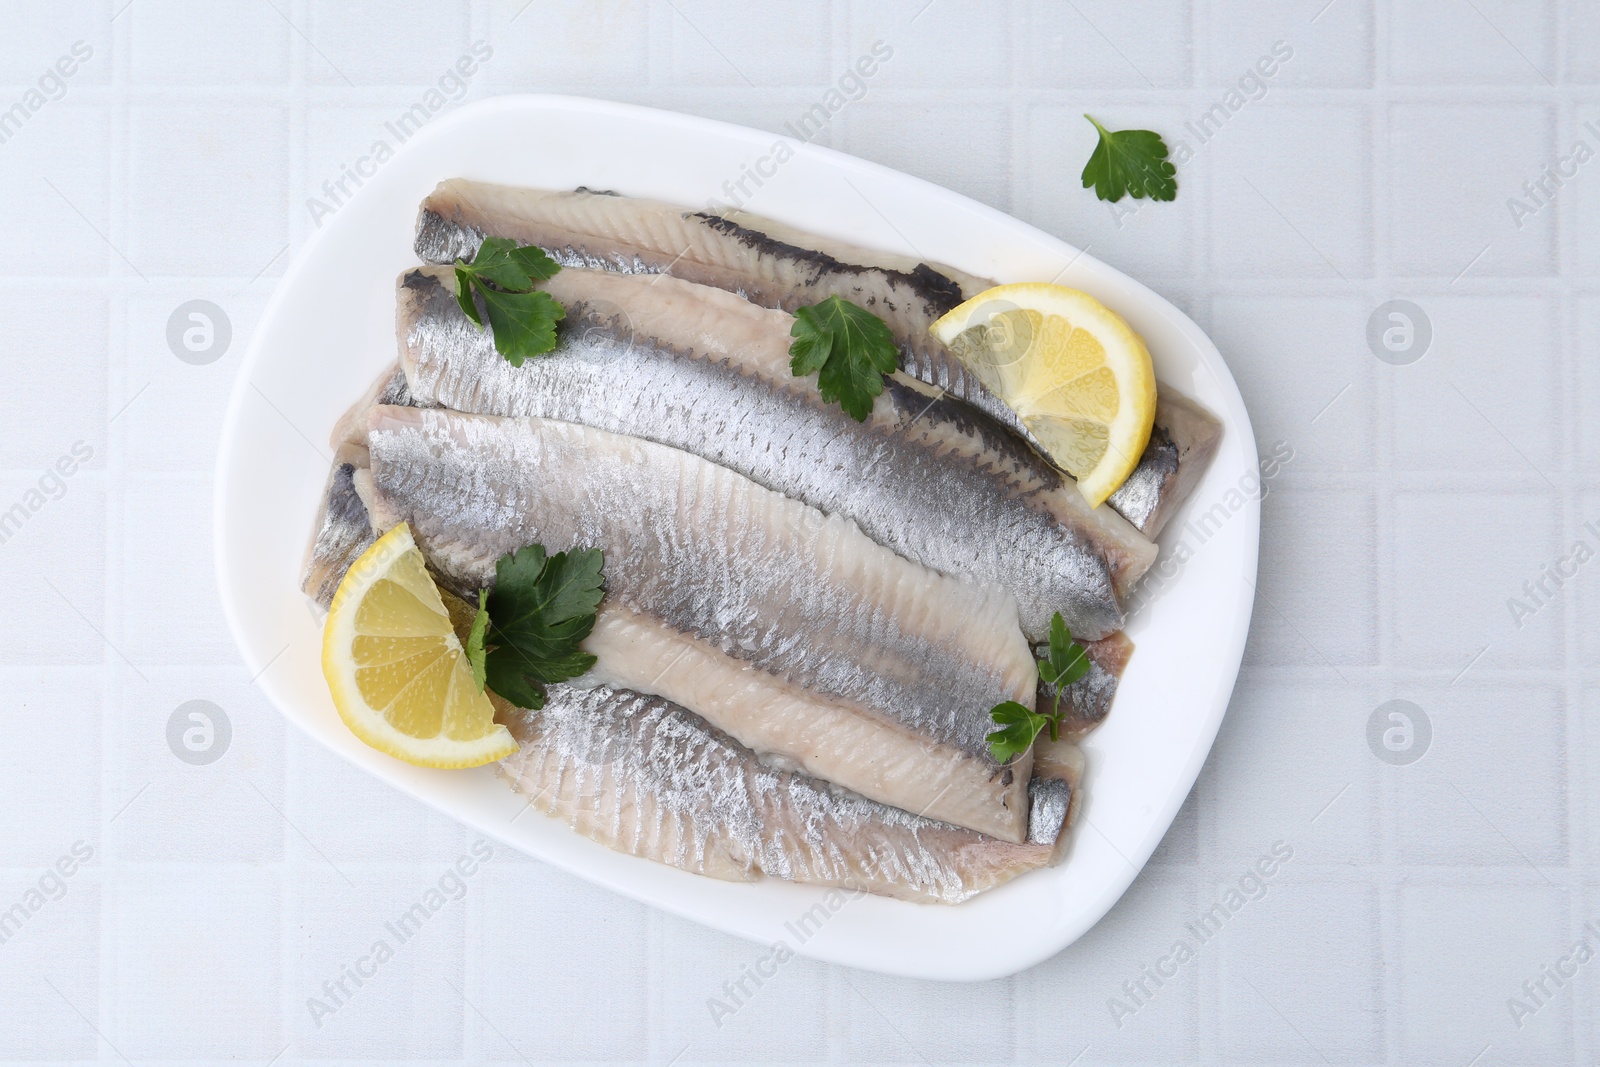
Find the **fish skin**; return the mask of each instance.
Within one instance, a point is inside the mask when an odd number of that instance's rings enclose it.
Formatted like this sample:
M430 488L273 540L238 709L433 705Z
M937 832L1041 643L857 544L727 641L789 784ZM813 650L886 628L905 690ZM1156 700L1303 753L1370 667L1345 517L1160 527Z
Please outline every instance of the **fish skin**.
M970 403L1029 439L1021 421L927 331L932 322L971 296L995 284L949 267L828 239L740 212L711 213L652 200L586 191L544 191L451 179L439 183L420 208L414 248L422 262L442 265L473 256L485 235L505 236L544 248L562 265L647 274L662 273L735 292L760 305L790 311L836 294L875 313L888 324L901 348L902 368L911 376Z
M1037 770L1029 782L1029 825L1025 843L1055 846L1063 844L1074 815L1074 801L1077 795L1074 783L1081 780L1081 767L1078 776L1071 778Z
M1032 705L1037 683L1034 661L1016 620L1016 601L1002 589L941 576L878 546L843 518L830 517L705 460L651 442L552 419L507 419L438 410L379 406L369 416L373 523L382 530L406 520L435 570L458 594L491 584L499 557L536 541L552 552L591 545L605 550L607 594L585 647L599 658L589 680L641 690L684 704L756 751L789 758L813 774L877 800L1019 843L1025 831L1031 753L1002 766L987 753L988 708L1008 698Z
M739 212L703 212L651 200L586 191L554 192L451 179L442 182L425 200L419 213L415 250L424 263L445 264L473 256L483 237L494 234L541 246L565 266L581 266L633 273L663 273L734 291L760 305L788 310L836 294L877 313L912 352L926 352L962 381L968 376L958 361L938 358L944 347L925 332L931 321L991 284L953 268L824 238Z
M397 363L390 363L337 422L330 436L330 444L335 450L335 459L314 526L313 540L308 547L301 579L302 591L324 609L330 608L333 595L351 563L376 540L365 501L370 487L366 433L368 413L376 405L420 406L411 395L407 378Z
M788 351L791 315L759 307L725 291L666 276L641 277L568 268L545 286L569 311L557 350L513 368L494 350L492 337L460 312L448 271L428 267L403 273L398 286L397 330L411 391L420 401L481 414L552 417L645 438L699 455L829 513L850 517L875 541L935 570L1000 584L1018 598L1024 632L1035 642L1047 640L1050 617L1059 610L1075 634L1095 639L1122 626L1121 599L1155 559L1156 548L1109 509L1093 509L1036 453L979 413L901 374L890 376L866 423L823 401L812 378L791 374Z
M1030 780L1027 838L1021 846L884 805L794 770L775 767L686 709L663 699L604 686L588 689L556 684L543 711L517 709L490 692L499 719L510 727L521 747L498 765L502 776L546 815L609 847L711 877L745 882L761 874L814 884L851 888L923 903L957 904L1027 871L1060 862L1076 809L1083 770L1081 753L1065 743L1047 751ZM442 589L453 622L464 641L477 607ZM371 532L364 501L356 494L348 498L352 522ZM330 594L355 556L334 559L326 578ZM365 453L339 465L364 472Z
M1073 786L1066 778L1036 779L1031 836L1023 843L1007 842L881 804L798 771L771 766L733 738L672 701L606 686L588 689L554 685L544 710L512 712L507 722L521 748L498 765L501 774L538 809L610 848L724 880L747 881L766 875L797 882L871 892L917 902L955 904L1059 858Z
M633 273L665 273L740 293L758 304L789 310L836 295L867 308L885 320L898 341L905 373L976 407L1042 452L1023 422L928 331L934 321L965 300L995 286L997 282L917 259L864 249L741 212L715 213L611 193L545 191L452 179L441 182L420 207L414 250L425 263L446 264L473 256L485 235L503 236L545 248L560 264ZM1213 455L1222 426L1215 416L1158 382L1158 399L1185 405L1170 424L1158 404L1156 433L1122 493L1111 496L1109 504L1152 540L1197 483Z
M1151 439L1137 467L1107 502L1144 534L1153 540L1192 492L1220 447L1223 426L1209 411L1158 382L1156 414Z
M1102 722L1109 712L1122 675L1134 649L1133 643L1125 634L1118 632L1096 641L1083 643L1089 667L1086 673L1062 691L1059 706L1062 718L1061 735L1075 740L1090 732ZM1039 695L1040 707L1054 706L1054 689L1041 682Z
M363 446L347 444L338 449L315 524L313 540L308 548L301 579L301 590L326 610L331 604L333 595L349 567L376 539L360 489L367 464L367 452Z

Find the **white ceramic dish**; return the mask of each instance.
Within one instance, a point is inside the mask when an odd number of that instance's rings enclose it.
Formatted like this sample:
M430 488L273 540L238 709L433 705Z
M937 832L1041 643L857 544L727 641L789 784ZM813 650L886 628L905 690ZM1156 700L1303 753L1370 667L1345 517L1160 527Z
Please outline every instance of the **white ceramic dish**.
M1251 613L1259 534L1259 506L1247 489L1258 465L1253 435L1240 395L1217 350L1193 322L1149 289L1047 234L943 188L827 149L789 143L793 156L774 168L775 135L708 120L595 100L513 95L481 102L434 121L402 148L307 243L276 289L241 367L223 429L218 462L214 532L221 601L248 668L285 717L351 762L485 834L618 892L736 935L853 967L931 979L976 980L1012 974L1062 950L1105 914L1143 866L1192 786L1223 717L1239 667ZM410 767L363 746L338 720L320 672L320 619L298 589L299 570L331 459L324 444L334 421L394 356L394 281L399 270L416 263L411 246L417 205L439 180L454 176L553 189L585 185L691 205L730 199L724 183L760 171L762 185L746 180L748 210L817 232L949 264L999 281L1054 280L1087 290L1124 315L1147 340L1161 378L1218 413L1226 427L1220 453L1188 506L1162 538L1167 561L1185 537L1192 553L1129 624L1137 648L1108 721L1087 739L1087 797L1066 861L956 907L918 905L867 896L852 900L784 882L724 883L611 851L524 807L491 768L443 773ZM1203 541L1185 522L1209 510L1221 522Z

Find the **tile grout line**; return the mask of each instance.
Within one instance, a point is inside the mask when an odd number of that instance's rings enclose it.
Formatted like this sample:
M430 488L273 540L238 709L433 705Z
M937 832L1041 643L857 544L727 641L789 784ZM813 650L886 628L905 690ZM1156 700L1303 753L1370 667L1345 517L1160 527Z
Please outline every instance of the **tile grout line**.
M107 228L124 247L127 243L126 210L118 210L129 194L127 179L131 171L132 107L124 92L128 82L132 16L108 25L112 88L115 95L108 127L110 138L106 198ZM125 526L127 509L124 449L118 445L127 439L127 428L115 429L108 421L103 427L105 445L103 507L102 623L121 640L122 602L118 594L126 568L125 540L114 533ZM96 1000L99 1027L120 1038L117 979L120 907L124 891L124 866L117 858L110 820L102 822L100 848L102 883L97 951L101 983ZM106 255L107 329L117 334L107 337L108 407L110 382L117 381L120 393L128 373L128 296L126 280L111 275L118 265L110 254ZM102 738L109 742L100 755L102 783L120 778L122 769L106 757L121 750L111 732L118 717L108 712L114 690L125 698L123 687L115 685L116 669L109 644L103 650ZM106 819L105 803L109 794L102 784L101 819Z
M1566 749L1562 755L1561 775L1564 797L1561 874L1570 930L1582 929L1590 893L1582 883L1577 857L1582 853L1584 791L1573 787L1575 773L1581 774L1583 761L1572 756L1583 751L1584 733L1581 722L1582 692L1580 669L1579 592L1575 591L1558 605L1562 627L1562 739ZM1556 414L1559 432L1557 446L1562 491L1558 495L1558 547L1584 520L1575 467L1582 413L1578 405L1580 370L1578 358L1578 298L1563 284L1554 296L1557 379L1561 384ZM1556 277L1563 280L1576 271L1578 251L1571 236L1576 209L1573 195L1556 202L1550 238ZM1565 50L1557 46L1554 61L1557 77L1549 148L1559 154L1564 135L1576 128L1578 109L1570 94L1562 91ZM1588 1034L1576 1024L1578 1015L1571 1004L1563 1005L1564 1030L1569 1049L1580 1054L1589 1048ZM1557 22L1564 21L1562 11L1556 11Z
M1569 929L1578 930L1595 914L1593 909L1600 898L1582 876L1580 857L1594 854L1590 843L1595 831L1582 817L1590 794L1584 787L1594 772L1578 754L1588 753L1590 741L1583 716L1582 639L1579 602L1581 591L1575 591L1560 604L1563 627L1564 724L1563 785L1566 800L1563 869L1570 875L1563 882L1571 885L1568 902ZM1565 385L1560 416L1564 432L1561 475L1567 528L1579 528L1585 520L1582 503L1584 494L1573 475L1581 441L1582 410L1580 346L1581 302L1575 294L1563 293L1557 300L1562 342L1558 355ZM1578 1061L1593 1060L1595 1025L1592 1017L1588 1025L1580 1027L1574 1005L1565 1005L1569 1044ZM1574 217L1571 203L1556 204L1556 236L1568 232L1562 223ZM1577 109L1572 107L1569 128L1576 125ZM1570 264L1562 262L1563 275Z
M1394 651L1399 633L1396 550L1398 534L1394 469L1396 410L1395 376L1382 364L1376 371L1377 417L1374 446L1380 473L1374 484L1381 549L1378 564L1377 660L1380 668L1368 696L1388 700L1397 690L1393 683ZM1393 221L1390 183L1393 104L1390 88L1388 11L1380 14L1375 4L1371 10L1374 104L1369 117L1373 168L1371 189L1375 291L1367 303L1373 307L1394 296ZM1387 937L1387 951L1400 956L1404 947L1399 868L1398 784L1394 775L1378 774L1378 865L1383 883L1378 891L1380 946ZM1386 1063L1397 1064L1404 1037L1401 1026L1405 993L1401 968L1380 974L1378 981L1384 1009L1383 1053Z
M1387 699L1394 689L1391 679L1391 652L1397 627L1394 587L1393 446L1393 380L1382 365L1372 371L1374 416L1371 442L1375 474L1369 491L1375 520L1374 669L1364 688L1366 700ZM1392 296L1391 227L1388 192L1390 109L1386 27L1376 5L1365 8L1369 20L1371 69L1366 111L1370 172L1367 185L1372 260L1365 305L1373 309ZM1397 949L1394 931L1399 924L1394 883L1394 784L1390 776L1377 774L1368 779L1375 794L1373 867L1380 873L1374 895L1377 908L1377 948L1389 959ZM1381 1061L1394 1064L1401 990L1385 969L1379 969L1377 994L1382 1008ZM1368 358L1370 353L1357 350L1357 358Z

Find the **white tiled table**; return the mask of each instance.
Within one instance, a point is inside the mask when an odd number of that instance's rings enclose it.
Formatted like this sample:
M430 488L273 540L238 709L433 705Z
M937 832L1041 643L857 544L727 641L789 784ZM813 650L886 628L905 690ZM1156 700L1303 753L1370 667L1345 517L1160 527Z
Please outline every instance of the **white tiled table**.
M0 946L0 1060L651 1061L1501 1064L1593 1063L1600 1052L1600 959L1516 1018L1507 1004L1599 921L1600 563L1590 563L1519 627L1506 602L1600 526L1600 162L1589 161L1518 228L1507 202L1580 139L1599 149L1600 21L1595 0L1257 0L750 4L708 1L344 4L314 0L112 0L12 6L0 32L0 115L80 40L93 55L0 146L3 360L0 509L42 502L0 545L0 907L31 912ZM210 560L210 462L239 355L278 275L315 226L307 204L479 40L494 49L464 96L548 90L636 101L778 130L801 115L878 38L895 54L823 131L823 143L944 183L1054 232L1152 284L1209 329L1240 381L1264 452L1281 440L1294 454L1265 501L1257 619L1233 706L1200 783L1151 865L1102 924L1056 959L1012 979L976 986L933 986L795 961L720 1028L706 1005L761 950L621 900L500 848L450 904L330 1015L307 1006L474 843L461 829L352 771L282 725L238 660L216 604ZM1177 200L1119 217L1078 186L1092 134L1084 110L1117 126L1149 126L1192 148ZM1368 716L1394 697L1415 702L1432 722L1432 745L1417 763L1389 765L1368 748ZM1395 297L1423 307L1434 337L1420 362L1391 366L1368 350L1367 317ZM234 341L215 363L184 363L167 346L168 316L196 297L223 307ZM225 710L232 744L209 766L179 761L166 741L174 709L200 698ZM1279 840L1294 858L1204 944L1186 931ZM1294 54L1202 143L1187 131L1279 40ZM1149 998L1125 992L1182 937L1199 947ZM93 451L85 468L28 496L77 441ZM92 859L60 882L44 872L78 844Z

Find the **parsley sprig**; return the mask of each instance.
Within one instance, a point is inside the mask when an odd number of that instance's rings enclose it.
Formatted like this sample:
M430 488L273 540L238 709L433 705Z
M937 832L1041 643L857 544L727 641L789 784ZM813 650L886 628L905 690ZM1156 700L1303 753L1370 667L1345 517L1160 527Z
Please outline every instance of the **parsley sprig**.
M990 750L996 761L1003 763L1026 751L1045 728L1049 728L1051 740L1058 740L1061 717L1060 703L1063 689L1084 677L1091 664L1084 647L1073 639L1059 611L1052 617L1047 656L1037 664L1040 681L1054 688L1053 704L1050 713L1039 713L1016 701L1006 701L990 709L991 720L1001 728L986 735Z
M1136 198L1148 197L1154 200L1173 201L1177 188L1174 165L1167 160L1168 150L1160 135L1148 130L1109 131L1086 113L1085 117L1099 131L1099 141L1081 175L1083 188L1093 187L1098 199L1117 202L1127 193Z
M865 421L872 409L874 400L883 390L883 377L898 368L898 351L892 332L880 317L834 294L818 304L796 308L791 334L795 339L790 348L792 374L800 376L817 373L819 390L824 401L837 403L858 422Z
M551 351L556 345L556 325L565 315L565 310L549 293L533 288L536 282L547 280L560 270L560 266L537 246L519 246L508 238L485 237L471 263L455 260L456 297L464 313L481 328L484 324L474 295L482 298L497 349L514 366L521 366L525 359Z
M479 607L465 648L476 680L515 705L536 710L545 706L545 684L563 681L584 673L594 665L595 657L580 650L581 642L591 633L603 592L603 553L597 549L576 550L548 555L542 545L534 544L502 557L497 563L494 591L480 591Z

